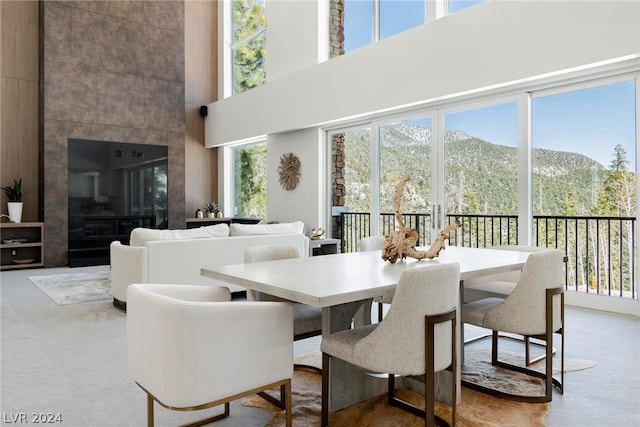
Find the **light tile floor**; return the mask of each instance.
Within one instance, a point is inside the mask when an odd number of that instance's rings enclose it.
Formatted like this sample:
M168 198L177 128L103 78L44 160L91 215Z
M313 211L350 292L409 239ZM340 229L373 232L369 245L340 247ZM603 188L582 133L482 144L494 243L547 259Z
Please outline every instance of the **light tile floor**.
M28 280L29 276L70 272L68 268L30 270L0 272L1 322L1 378L0 401L3 425L26 425L18 418L21 414L44 413L61 414L63 426L79 427L88 426L143 426L146 422L145 395L130 379L126 363L126 314L113 307L110 301L58 306ZM597 366L586 370L566 374L565 395L554 393L550 411L546 421L548 426L640 427L640 322L638 318L567 307L567 357L594 360ZM235 401L231 406L231 416L214 424L220 426L263 426L271 417L269 411L244 407ZM175 425L192 420L194 414L175 412L156 407L156 426ZM296 356L319 350L319 337L295 343ZM489 340L483 340L473 345L489 345ZM478 331L467 328L467 337ZM70 271L92 270L88 267Z

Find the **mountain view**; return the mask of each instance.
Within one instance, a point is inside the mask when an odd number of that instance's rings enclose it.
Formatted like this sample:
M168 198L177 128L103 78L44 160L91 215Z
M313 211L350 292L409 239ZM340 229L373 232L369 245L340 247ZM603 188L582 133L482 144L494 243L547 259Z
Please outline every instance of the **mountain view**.
M460 131L445 131L445 187L448 203L447 212L457 212L469 214L517 214L517 177L518 157L517 148L494 144ZM599 197L609 173L605 167L594 160L581 154L543 149L533 149L534 198L534 211L536 215L566 215L571 211L573 215L589 215L598 209ZM393 193L397 182L405 175L412 177L403 202L404 212L425 212L428 208L430 185L432 136L430 126L410 124L399 124L381 128L380 170L382 186L381 193L381 211L391 213ZM370 139L366 131L346 133L345 138L346 162L347 204L353 212L369 212Z

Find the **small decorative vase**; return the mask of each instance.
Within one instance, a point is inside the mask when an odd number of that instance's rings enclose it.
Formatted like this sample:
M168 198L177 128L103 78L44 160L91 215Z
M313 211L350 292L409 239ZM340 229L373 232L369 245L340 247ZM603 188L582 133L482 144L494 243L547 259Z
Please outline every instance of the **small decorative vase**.
M16 223L20 223L21 221L22 214L23 208L23 202L8 202L8 213L11 221L15 222Z
M218 218L222 218L223 216L222 212L221 211L217 211L219 212L216 212L215 216Z

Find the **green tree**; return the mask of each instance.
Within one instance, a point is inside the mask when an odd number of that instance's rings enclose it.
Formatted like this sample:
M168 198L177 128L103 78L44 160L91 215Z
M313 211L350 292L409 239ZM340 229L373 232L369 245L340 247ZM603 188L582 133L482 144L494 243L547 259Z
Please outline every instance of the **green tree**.
M235 192L236 201L235 205L238 210L237 215L243 217L255 217L266 218L266 144L258 144L238 150L236 157L236 194Z
M233 87L234 93L240 93L260 85L265 81L266 73L265 61L266 57L266 19L264 5L254 0L233 0L233 41L234 45L233 54L234 59L233 72Z
M626 150L619 143L614 149L614 158L610 164L610 169L614 171L627 171L629 162L627 159L627 155Z
M468 214L479 214L479 208L477 196L476 192L469 191L464 194L463 198L464 212Z

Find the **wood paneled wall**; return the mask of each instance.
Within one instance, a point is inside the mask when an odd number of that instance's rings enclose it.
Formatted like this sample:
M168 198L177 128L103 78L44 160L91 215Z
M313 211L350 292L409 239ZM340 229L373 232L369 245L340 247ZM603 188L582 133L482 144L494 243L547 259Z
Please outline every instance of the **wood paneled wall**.
M185 156L186 168L185 217L193 217L197 208L203 209L208 202L217 201L217 149L204 148L204 121L199 112L200 106L205 105L217 100L217 6L217 1L190 1L185 1L185 107L186 117Z
M12 185L14 178L22 178L23 182L24 204L22 221L38 221L41 217L39 200L38 153L38 1L0 1L0 182L0 186ZM7 213L6 195L0 196L0 210L3 214Z

